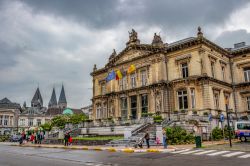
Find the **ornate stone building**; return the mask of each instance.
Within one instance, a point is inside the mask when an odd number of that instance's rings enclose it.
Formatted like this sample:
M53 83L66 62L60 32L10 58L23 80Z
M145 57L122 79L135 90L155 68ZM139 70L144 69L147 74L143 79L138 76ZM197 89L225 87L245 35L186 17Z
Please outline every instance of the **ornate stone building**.
M0 135L12 134L15 132L17 132L18 128L17 130L18 114L19 114L21 109L20 104L11 102L8 98L2 98L4 99L0 100Z
M140 119L143 113L159 113L165 118L171 118L175 114L199 115L200 116L211 114L215 117L222 113L225 115L226 103L234 113L233 117L239 117L250 113L250 46L247 46L243 43L236 44L234 48L229 49L225 49L214 43L204 37L200 27L198 27L197 37L191 37L172 43L163 43L159 35L154 34L153 40L151 44L141 44L137 34L134 29L129 35L129 40L126 44L125 49L118 54L114 51L111 55L107 64L103 68L97 69L96 64L91 75L93 78L93 119L106 119L112 116L115 120L122 119ZM126 71L131 65L135 66L136 70L129 74L123 75L122 79L106 82L107 75L112 71Z

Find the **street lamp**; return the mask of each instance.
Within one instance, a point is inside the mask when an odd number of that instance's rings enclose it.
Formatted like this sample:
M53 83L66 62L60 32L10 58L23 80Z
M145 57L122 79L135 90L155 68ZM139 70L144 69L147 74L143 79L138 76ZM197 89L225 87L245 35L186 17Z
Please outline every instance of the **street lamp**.
M229 139L230 147L232 147L231 134L231 129L229 119L229 113L230 115L229 110L229 105L228 107L229 103L228 99L225 100L226 106L226 110L227 122L229 133Z

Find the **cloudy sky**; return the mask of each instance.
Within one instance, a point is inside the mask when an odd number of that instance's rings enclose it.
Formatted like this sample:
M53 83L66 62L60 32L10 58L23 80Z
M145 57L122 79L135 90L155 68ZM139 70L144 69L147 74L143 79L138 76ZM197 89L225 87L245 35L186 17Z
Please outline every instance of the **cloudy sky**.
M151 43L154 32L160 33L164 42L170 43L184 38L196 35L197 26L201 26L204 33L207 38L224 47L232 47L234 43L244 41L250 45L250 1L238 0L155 0L82 0L0 0L0 98L8 97L12 101L22 104L25 100L29 106L36 88L38 84L46 106L51 95L53 85L56 89L58 99L62 82L65 87L66 96L70 107L79 108L90 104L91 94L91 78L89 74L92 70L94 63L99 68L105 65L105 64L114 47L118 52L123 49L128 38L128 30L135 29L138 33L141 43Z

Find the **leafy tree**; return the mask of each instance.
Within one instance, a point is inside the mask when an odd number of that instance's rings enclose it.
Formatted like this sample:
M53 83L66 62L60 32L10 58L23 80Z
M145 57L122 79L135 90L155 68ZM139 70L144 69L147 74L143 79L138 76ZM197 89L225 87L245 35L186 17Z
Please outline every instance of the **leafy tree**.
M72 114L74 115L70 115L69 118L69 123L76 124L78 124L86 120L87 118L88 117L84 114Z
M43 124L39 127L41 127L46 131L51 131L52 127L51 123L47 123Z
M51 122L52 126L55 126L61 128L59 129L63 129L68 121L69 119L69 115L57 115L59 116L54 116L56 117L52 118Z

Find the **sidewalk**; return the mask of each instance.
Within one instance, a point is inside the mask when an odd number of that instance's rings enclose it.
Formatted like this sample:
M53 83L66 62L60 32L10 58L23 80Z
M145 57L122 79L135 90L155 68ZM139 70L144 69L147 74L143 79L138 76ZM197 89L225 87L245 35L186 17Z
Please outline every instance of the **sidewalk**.
M169 152L182 149L191 149L195 148L195 144L179 145L169 145L167 149L165 149L161 146L151 146L150 149L148 149L144 146L143 150L139 148L135 149L136 148L121 147L99 146L86 146L74 145L65 147L64 145L44 144L33 144L29 142L29 143L24 144L20 147L35 147L40 148L38 147L49 148L58 148L76 150L91 150L100 151L119 152L125 152L129 153L138 152L144 153L142 152L161 152L159 153L165 152ZM228 143L228 141L215 141L211 142L207 141L202 143L202 146L205 147L213 146L218 145L223 145ZM9 143L9 146L10 145L15 146L19 146L21 145L17 144ZM8 143L1 143L2 144L8 145L8 144Z

